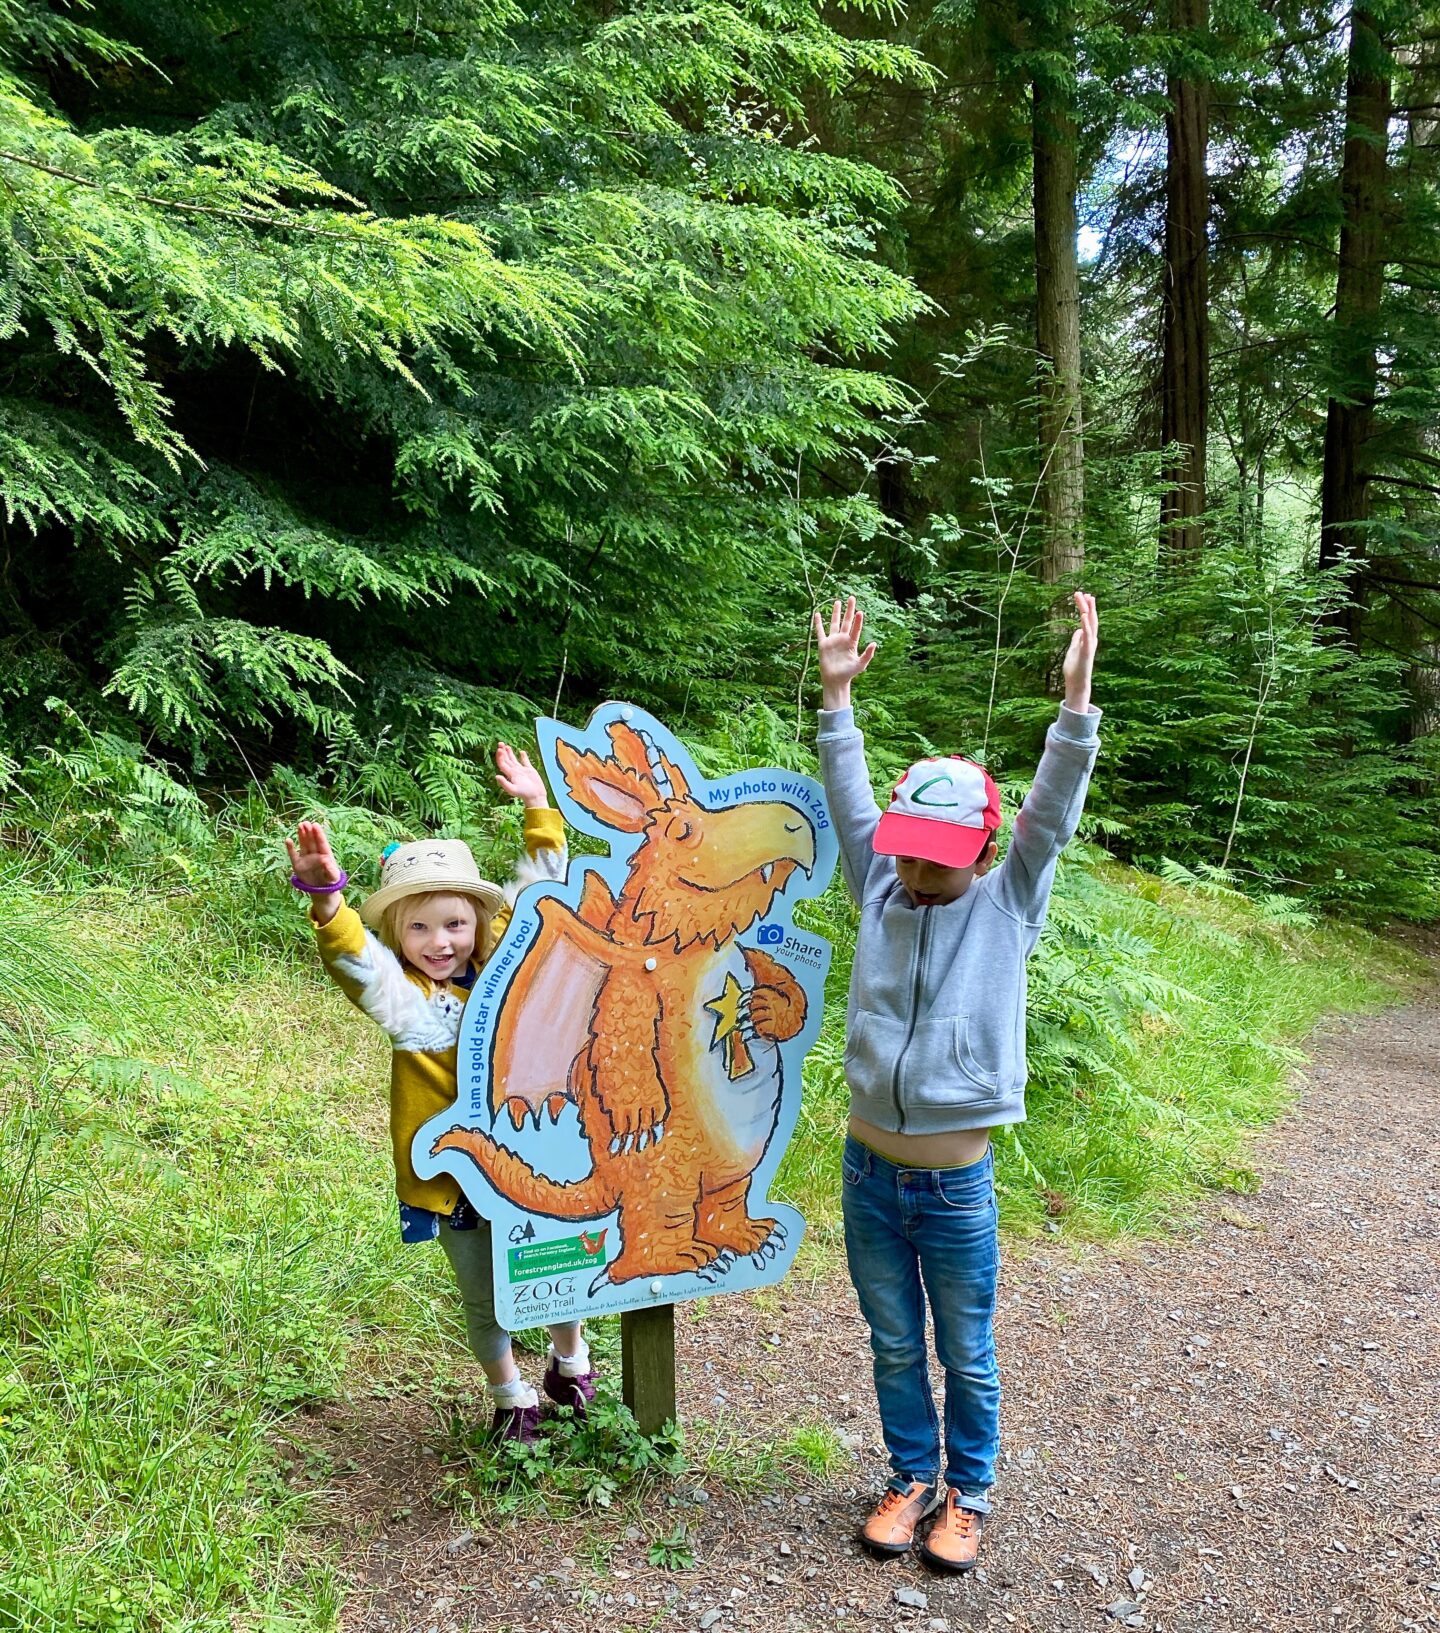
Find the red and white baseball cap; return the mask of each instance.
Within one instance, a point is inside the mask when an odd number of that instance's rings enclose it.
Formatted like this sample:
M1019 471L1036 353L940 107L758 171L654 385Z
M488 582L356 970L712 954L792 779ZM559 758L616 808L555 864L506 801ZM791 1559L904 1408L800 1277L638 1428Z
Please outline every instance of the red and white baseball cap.
M965 868L975 863L1001 821L1000 794L994 781L981 765L956 757L938 757L920 761L910 767L894 787L888 809L880 817L872 847L879 854L914 857L949 867Z

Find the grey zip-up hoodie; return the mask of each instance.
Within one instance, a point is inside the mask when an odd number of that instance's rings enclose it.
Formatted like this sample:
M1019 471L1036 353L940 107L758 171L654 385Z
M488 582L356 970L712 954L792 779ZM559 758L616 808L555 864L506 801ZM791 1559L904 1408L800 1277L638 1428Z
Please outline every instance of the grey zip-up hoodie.
M1057 859L1077 826L1098 747L1099 710L1080 715L1061 705L1029 795L1016 816L1007 857L951 904L915 906L897 875L894 858L873 852L872 841L880 814L870 786L862 736L849 709L819 712L818 754L847 884L862 910L849 993L845 1063L852 1114L881 1129L899 1133L939 1133L1018 1122L1025 1118L1026 963L1043 927Z

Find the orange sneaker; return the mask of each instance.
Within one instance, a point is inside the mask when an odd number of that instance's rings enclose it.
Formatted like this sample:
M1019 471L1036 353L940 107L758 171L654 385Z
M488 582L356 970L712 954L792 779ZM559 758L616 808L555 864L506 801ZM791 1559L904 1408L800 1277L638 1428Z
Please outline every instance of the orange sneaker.
M866 1550L880 1557L892 1557L906 1553L913 1543L917 1526L940 1505L942 1500L935 1485L916 1480L902 1489L888 1488L877 1507L858 1532L858 1540Z
M957 1573L969 1571L975 1567L983 1525L983 1515L958 1505L959 1493L953 1488L947 1488L940 1514L930 1529L919 1550L922 1561L940 1570Z

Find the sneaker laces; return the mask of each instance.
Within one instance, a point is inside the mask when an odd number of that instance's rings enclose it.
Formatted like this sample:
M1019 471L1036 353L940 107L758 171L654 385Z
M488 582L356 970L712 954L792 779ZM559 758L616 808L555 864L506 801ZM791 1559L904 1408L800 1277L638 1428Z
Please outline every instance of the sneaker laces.
M901 1491L893 1487L888 1487L877 1510L878 1516L887 1516L897 1508L911 1500L913 1491Z
M954 1524L963 1536L967 1537L980 1527L980 1515L973 1510L959 1506L957 1494L952 1491L947 1504L946 1524Z

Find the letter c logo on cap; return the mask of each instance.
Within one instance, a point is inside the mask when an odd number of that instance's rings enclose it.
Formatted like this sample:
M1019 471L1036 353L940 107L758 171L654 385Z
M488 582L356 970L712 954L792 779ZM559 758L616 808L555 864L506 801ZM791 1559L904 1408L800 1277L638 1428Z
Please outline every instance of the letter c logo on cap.
M957 806L958 802L953 799L947 800L927 799L921 798L929 789L941 784L953 789L953 780L948 774L942 774L930 778L909 796L912 804L929 806L937 808Z

